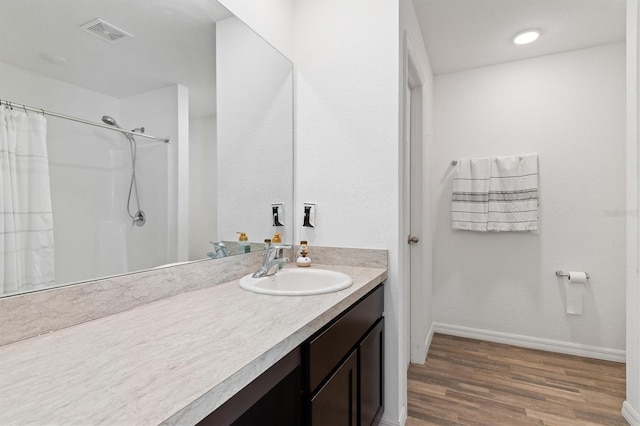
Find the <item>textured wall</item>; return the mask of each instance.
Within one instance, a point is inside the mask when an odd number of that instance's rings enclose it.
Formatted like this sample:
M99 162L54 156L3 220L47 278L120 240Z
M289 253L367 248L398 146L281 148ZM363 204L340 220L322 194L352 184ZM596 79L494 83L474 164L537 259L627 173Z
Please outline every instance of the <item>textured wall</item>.
M399 7L396 1L373 2L354 0L296 1L294 19L294 54L296 66L296 206L299 210L303 202L318 202L317 229L304 229L299 238L309 240L312 258L314 245L389 249L389 278L385 287L386 347L385 357L386 367L385 381L386 391L384 418L397 422L405 399L406 364L402 365L404 347L403 312L403 295L398 273L399 218L398 145Z
M294 0L271 0L267 1L253 0L219 0L219 2L264 38L286 56L292 59L293 51L293 4Z
M434 171L438 186L435 193L434 321L447 324L612 349L624 350L625 346L625 242L626 211L625 132L625 45L622 43L437 76L435 82L436 151ZM499 233L485 234L451 230L449 209L452 179L451 160L458 158L514 154L538 152L540 157L541 217L539 234ZM565 314L565 292L563 284L553 273L558 269L588 271L592 277L586 287L583 316Z
M237 232L246 232L250 241L261 242L271 237L275 229L271 224L271 203L285 203L284 227L278 227L278 232L284 232L282 243L293 244L293 70L290 62L234 16L217 23L216 31L217 65L217 114L218 196L218 240L238 241Z

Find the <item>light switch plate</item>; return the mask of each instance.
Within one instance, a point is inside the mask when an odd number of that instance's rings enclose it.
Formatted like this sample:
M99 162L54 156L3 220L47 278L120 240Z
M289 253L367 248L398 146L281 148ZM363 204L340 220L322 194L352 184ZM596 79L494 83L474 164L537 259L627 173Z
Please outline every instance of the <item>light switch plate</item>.
M317 203L304 203L303 210L303 226L306 227L316 227L316 225Z
M284 226L284 203L271 203L272 226L276 227L279 226Z

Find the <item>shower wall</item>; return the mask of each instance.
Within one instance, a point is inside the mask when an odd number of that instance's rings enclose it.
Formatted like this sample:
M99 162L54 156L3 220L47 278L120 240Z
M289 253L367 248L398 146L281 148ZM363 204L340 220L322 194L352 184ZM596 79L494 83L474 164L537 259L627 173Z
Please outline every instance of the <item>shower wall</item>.
M116 132L53 117L47 117L48 129L47 143L49 155L54 226L56 283L67 283L126 272L140 265L153 266L175 260L169 258L166 241L147 241L143 243L131 238L131 222L126 213L126 206L131 166L128 141L123 135ZM165 127L158 129L154 123L142 121L147 118L133 112L139 110L152 115L163 108L156 96L150 96L146 105L141 98L123 100L36 74L29 71L0 63L0 98L100 123L102 115L111 115L127 130L144 125L148 133L160 136L173 136L172 131ZM139 168L138 175L143 208L150 218L149 230L163 216L162 230L168 229L166 216L169 209L167 198L167 150L165 144L144 141L139 137ZM154 249L163 244L162 261L152 265L150 258L157 262ZM172 121L161 114L158 122Z
M185 183L185 177L180 174L178 165L182 157L188 157L188 137L188 91L184 86L173 85L122 99L121 105L122 127L130 129L144 125L147 134L171 139L171 143L167 144L138 137L138 153L136 167L136 174L140 191L141 208L146 213L147 221L144 226L129 226L131 222L127 223L127 246L129 250L129 269L134 271L153 267L166 263L188 260L185 248L178 247L178 241L186 241L185 237L180 239L181 226L186 226L188 219L179 207L188 208L188 190L179 187ZM179 201L178 196L186 197L186 201ZM186 183L188 187L188 174Z
M502 333L532 342L560 342L561 347L593 350L605 356L625 353L625 243L626 215L638 213L626 210L625 131L625 44L620 43L587 49L435 76L435 141L434 182L441 182L435 189L435 220L433 305L435 322L447 325L449 330L464 330L496 336ZM452 176L451 159L538 152L540 160L540 233L479 233L451 230L450 211ZM567 315L565 282L554 275L556 269L588 271L592 276L585 288L583 315Z

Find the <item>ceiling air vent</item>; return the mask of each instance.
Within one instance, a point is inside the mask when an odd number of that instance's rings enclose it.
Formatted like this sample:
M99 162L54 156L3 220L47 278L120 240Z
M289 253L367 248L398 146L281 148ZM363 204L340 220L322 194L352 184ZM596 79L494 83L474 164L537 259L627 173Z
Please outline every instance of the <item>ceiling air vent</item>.
M96 19L80 26L80 28L97 37L108 42L112 43L133 37L134 36L121 29L101 19Z

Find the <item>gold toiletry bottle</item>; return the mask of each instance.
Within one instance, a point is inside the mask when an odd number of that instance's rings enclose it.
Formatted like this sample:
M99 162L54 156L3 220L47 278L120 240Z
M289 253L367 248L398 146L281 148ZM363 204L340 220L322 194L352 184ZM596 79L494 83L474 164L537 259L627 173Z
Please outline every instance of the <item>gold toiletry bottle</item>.
M242 232L235 232L240 235L237 247L237 253L240 254L249 253L250 251L250 244L247 237L246 233Z

